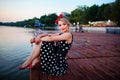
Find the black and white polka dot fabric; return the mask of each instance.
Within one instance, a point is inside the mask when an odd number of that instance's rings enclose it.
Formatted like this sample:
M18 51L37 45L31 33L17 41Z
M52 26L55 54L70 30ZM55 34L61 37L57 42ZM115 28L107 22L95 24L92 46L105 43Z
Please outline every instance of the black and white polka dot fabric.
M66 53L67 55L69 48L70 50L71 44L72 43L69 44L68 42L64 41L59 41L57 42L57 46L53 43L55 42L42 42L41 47L41 54L40 52L41 60L41 68L44 73L52 75L59 76L65 74L68 67L67 63L66 62Z

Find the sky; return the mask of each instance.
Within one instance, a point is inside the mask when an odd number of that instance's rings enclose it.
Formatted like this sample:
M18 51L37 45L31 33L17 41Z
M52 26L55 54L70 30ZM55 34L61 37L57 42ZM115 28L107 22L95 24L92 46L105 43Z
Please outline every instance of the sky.
M39 18L44 15L46 14L46 15L54 13L58 14L57 15L61 13L61 12L65 12L70 13L79 6L81 6L85 5L90 7L91 6L95 4L100 6L100 5L108 3L115 2L115 0L0 0L0 22L11 22L22 21L26 19L31 19L35 17Z

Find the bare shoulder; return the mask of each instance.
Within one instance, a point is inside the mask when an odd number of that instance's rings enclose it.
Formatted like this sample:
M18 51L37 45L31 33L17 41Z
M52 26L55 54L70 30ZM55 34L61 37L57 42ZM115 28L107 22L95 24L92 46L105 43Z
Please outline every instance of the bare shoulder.
M66 41L69 43L73 42L72 41L72 33L68 32L69 33L64 33L65 37L66 37Z
M72 37L72 34L69 32L65 33L62 34L69 37Z

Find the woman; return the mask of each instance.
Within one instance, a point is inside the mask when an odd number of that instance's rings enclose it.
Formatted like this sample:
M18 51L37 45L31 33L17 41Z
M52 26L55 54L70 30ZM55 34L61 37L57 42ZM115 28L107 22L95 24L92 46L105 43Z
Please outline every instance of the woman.
M66 17L61 14L60 14L57 20L56 21L61 32L56 34L44 34L40 35L33 39L31 39L32 44L34 41L36 44L35 48L30 56L19 68L20 70L23 69L28 68L26 67L31 68L33 68L38 61L39 63L39 59L41 63L41 68L43 72L48 74L57 76L65 74L67 69L66 56L66 55L70 49L72 42L73 38L71 33L69 32L69 28L71 24L70 23ZM39 58L40 56L40 60ZM31 65L32 63L32 67Z

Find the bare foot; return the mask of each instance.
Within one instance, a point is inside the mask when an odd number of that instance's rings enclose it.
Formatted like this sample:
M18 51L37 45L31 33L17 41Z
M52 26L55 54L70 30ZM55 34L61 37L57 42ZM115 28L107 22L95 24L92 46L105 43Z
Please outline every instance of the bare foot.
M32 64L28 66L28 69L30 69L34 68L36 64L40 62L40 58L35 58L37 59L34 59L32 63L30 63Z
M34 66L39 62L41 61L39 60L41 59L37 58L33 60L32 65Z
M25 61L22 65L18 67L20 71L21 70L22 70L28 67L31 63L29 61Z

